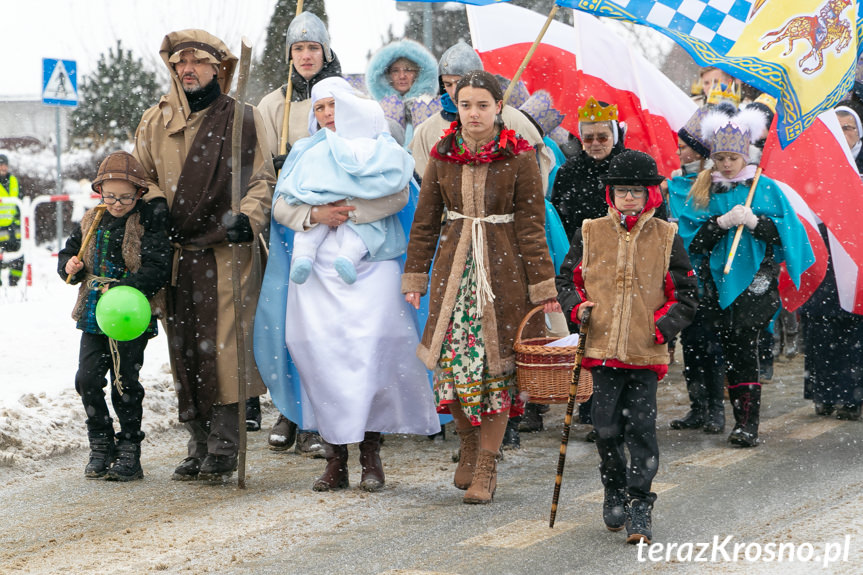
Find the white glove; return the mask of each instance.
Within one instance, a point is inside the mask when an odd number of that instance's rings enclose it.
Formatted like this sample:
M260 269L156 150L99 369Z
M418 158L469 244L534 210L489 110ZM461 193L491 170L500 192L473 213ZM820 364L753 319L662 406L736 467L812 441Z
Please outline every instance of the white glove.
M737 205L729 211L717 219L717 223L719 227L726 230L743 224L747 208L742 205Z
M750 231L755 229L759 221L758 216L753 213L752 209L748 207L744 207L744 212L743 223Z

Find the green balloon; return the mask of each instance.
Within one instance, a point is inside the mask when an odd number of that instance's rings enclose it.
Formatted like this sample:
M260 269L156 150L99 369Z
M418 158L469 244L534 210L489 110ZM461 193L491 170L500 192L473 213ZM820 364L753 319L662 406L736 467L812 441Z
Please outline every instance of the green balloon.
M144 333L150 322L152 313L149 302L142 292L130 286L117 286L102 294L98 301L95 312L98 326L106 336L118 341L127 341L135 339Z

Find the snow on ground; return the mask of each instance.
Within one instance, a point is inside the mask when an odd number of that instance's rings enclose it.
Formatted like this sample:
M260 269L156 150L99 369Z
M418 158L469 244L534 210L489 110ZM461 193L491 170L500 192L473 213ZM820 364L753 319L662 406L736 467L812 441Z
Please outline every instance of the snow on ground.
M71 315L78 287L65 284L56 272L56 257L47 248L37 248L31 259L33 266L33 286L24 289L8 287L5 269L2 274L3 286L0 290L0 310L4 319L3 362L0 390L0 467L28 467L40 460L87 446L84 409L74 388L80 336ZM149 342L140 378L146 390L144 402L144 432L151 433L177 426L176 401L168 362L167 343L160 329L160 335Z

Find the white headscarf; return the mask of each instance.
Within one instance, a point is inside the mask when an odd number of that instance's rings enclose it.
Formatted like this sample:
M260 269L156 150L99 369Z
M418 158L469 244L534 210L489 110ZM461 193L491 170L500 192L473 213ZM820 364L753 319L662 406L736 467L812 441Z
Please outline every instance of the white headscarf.
M861 120L859 116L852 108L845 106L838 106L833 110L836 112L843 112L852 116L856 124L858 135L858 140L854 147L851 150L852 156L855 160L863 147L863 125L861 125Z
M315 103L319 100L326 98L334 97L338 94L356 94L355 90L345 79L336 76L324 79L314 85L311 94L311 108L309 114L309 134L313 136L319 129L319 128L314 112Z

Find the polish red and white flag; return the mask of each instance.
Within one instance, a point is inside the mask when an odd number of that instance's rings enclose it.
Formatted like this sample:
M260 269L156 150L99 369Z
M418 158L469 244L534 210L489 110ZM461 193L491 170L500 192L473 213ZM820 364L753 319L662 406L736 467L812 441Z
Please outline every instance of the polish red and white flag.
M809 298L823 279L830 257L838 288L840 305L844 310L863 315L863 185L835 113L831 110L825 112L785 149L781 148L776 132L772 129L768 137L761 163L764 174L778 183L794 207L805 226L817 261L802 275L800 290L796 290L787 275L780 278L780 288L786 308L793 311ZM828 232L829 254L817 227L822 221Z
M521 78L530 92L542 89L550 93L557 109L566 114L562 126L572 133L578 134L578 108L583 106L589 97L618 106L620 120L627 123L626 147L643 151L654 157L662 174L668 176L679 164L676 133L696 110L696 104L667 77L611 29L594 16L573 10L574 25L570 26L557 21L552 22ZM480 7L466 6L473 44L487 71L509 78L513 77L546 21L545 17L533 11L505 3L497 3Z

